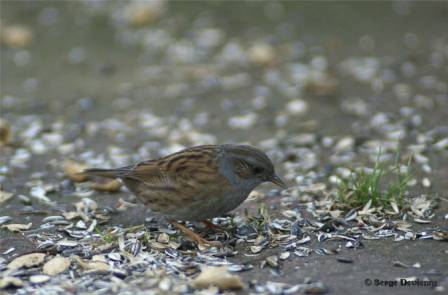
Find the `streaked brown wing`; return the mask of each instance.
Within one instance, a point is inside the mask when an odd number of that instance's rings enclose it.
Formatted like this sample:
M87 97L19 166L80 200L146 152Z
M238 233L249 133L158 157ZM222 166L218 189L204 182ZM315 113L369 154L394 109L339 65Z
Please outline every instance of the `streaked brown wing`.
M163 169L161 169L156 165L154 161L149 161L140 163L132 168L122 179L125 184L137 197L142 203L156 212L163 212L171 210L169 200L178 194L177 188L172 180Z
M222 189L223 185L228 184L228 180L219 173L216 158L211 158L205 157L203 158L198 158L178 163L175 168L172 177L176 179L176 183L182 191L181 194L184 195L194 197L204 196L215 188Z
M216 146L201 146L182 151L157 160L142 162L127 169L127 173L122 178L127 187L139 198L142 203L156 213L172 219L193 220L198 220L208 216L203 210L209 206L214 206L215 199L228 194L228 190L232 187L226 178L219 172L218 157L219 151ZM218 205L218 211L223 202L228 202L220 198Z
M142 183L149 189L160 190L171 189L175 189L175 185L172 179L167 172L154 161L146 161L138 164L124 176L124 179L132 179L138 181Z
M216 146L202 146L185 150L157 160L153 160L140 163L134 167L129 172L124 178L128 178L140 181L145 184L146 190L151 190L163 192L171 191L182 195L186 197L201 194L209 190L208 186L214 187L228 184L227 179L219 173L216 152Z

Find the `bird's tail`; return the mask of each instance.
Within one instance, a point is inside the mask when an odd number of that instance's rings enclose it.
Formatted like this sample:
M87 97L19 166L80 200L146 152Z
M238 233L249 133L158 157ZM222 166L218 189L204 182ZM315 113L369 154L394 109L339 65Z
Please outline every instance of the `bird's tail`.
M92 176L98 177L113 178L119 178L124 176L128 170L124 169L107 169L93 168L91 169L86 169L78 174L81 174L79 175Z

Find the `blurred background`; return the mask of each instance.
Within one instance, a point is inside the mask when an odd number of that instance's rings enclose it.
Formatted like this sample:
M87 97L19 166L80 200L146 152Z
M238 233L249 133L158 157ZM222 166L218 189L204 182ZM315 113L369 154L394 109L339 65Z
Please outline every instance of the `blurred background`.
M47 165L48 157L75 158L92 165L115 166L172 152L185 146L230 142L247 142L260 146L278 161L297 161L297 152L284 151L321 142L325 148L336 147L339 139L342 150L374 140L368 147L378 148L382 140L392 141L391 150L407 137L406 126L420 126L423 120L428 128L446 123L447 107L447 67L448 49L446 34L448 8L445 2L386 1L356 2L244 1L238 2L162 1L1 1L1 85L2 117L14 136L6 140L19 142L26 148L13 150L9 155L11 167L25 167L30 163ZM333 153L319 148L299 153L299 165L289 165L289 178L293 179L296 173L317 166L320 158ZM344 158L333 159L334 164L350 163L356 155L352 153Z

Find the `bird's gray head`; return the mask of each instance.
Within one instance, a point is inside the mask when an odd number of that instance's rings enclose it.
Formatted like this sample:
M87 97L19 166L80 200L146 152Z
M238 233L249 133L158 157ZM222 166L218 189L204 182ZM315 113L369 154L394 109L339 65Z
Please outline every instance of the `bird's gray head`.
M226 145L221 145L226 156L227 167L233 171L235 182L243 183L253 188L258 185L264 182L271 182L283 188L287 188L285 184L276 173L272 163L265 153L254 147L247 145L224 144Z

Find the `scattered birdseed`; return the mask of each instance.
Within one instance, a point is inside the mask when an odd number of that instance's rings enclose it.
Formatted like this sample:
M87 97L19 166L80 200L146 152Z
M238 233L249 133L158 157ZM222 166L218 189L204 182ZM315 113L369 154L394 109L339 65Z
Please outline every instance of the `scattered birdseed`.
M338 262L345 263L353 263L353 260L349 258L342 257L338 257L337 260Z
M404 36L406 49L419 51L417 56L375 56L375 43L371 36L362 36L358 44L369 55L329 57L325 46L316 42L312 32L305 38L290 40L290 36L300 36L288 22L288 4L281 2L259 4L271 25L265 30L249 24L240 36L222 26L212 6L192 19L176 13L165 1L84 1L70 8L83 17L80 26L99 25L104 19L113 37L109 48L130 49L141 63L123 67L125 60L99 58L88 42L81 42L62 53L69 66L89 78L92 71L106 92L98 94L78 79L71 81L76 89L58 87L76 95L44 95L48 80L40 61L51 62L30 46L43 31L50 31L49 40L66 32L60 21L65 18L65 9L40 3L26 8L32 15L36 8L36 26L2 23L1 42L12 50L5 50L5 67L24 68L8 88L11 93L2 94L2 118L0 122L0 208L0 232L13 240L22 237L35 246L34 253L24 255L22 244L4 246L0 260L0 289L21 294L113 294L118 293L215 294L245 287L244 292L270 294L322 294L328 291L324 283L305 279L286 284L285 265L302 269L307 262L333 257L339 263L353 263L352 259L339 257L345 251L360 254L371 242L381 246L385 239L399 243L443 243L448 240L446 228L440 226L441 215L446 206L446 196L440 193L440 174L446 163L448 147L448 129L439 117L446 108L447 79L441 70L446 66L446 40L430 40L428 50L418 47L426 39L411 32ZM290 188L282 191L261 187L250 195L243 209L212 221L225 229L229 235L204 231L204 238L221 242L225 248L199 248L143 208L116 179L101 183L78 174L85 167L118 167L168 154L188 146L245 140L263 149L273 159L277 172L285 178ZM381 167L383 173L400 180L375 186L375 167ZM394 261L393 266L425 268L428 263ZM250 277L279 278L279 282L264 280L246 282L246 271ZM337 38L329 46L337 52L340 45ZM406 10L405 5L394 5L397 11ZM429 64L422 77L421 64ZM436 291L445 292L444 286L436 286ZM356 97L345 89L356 89Z

